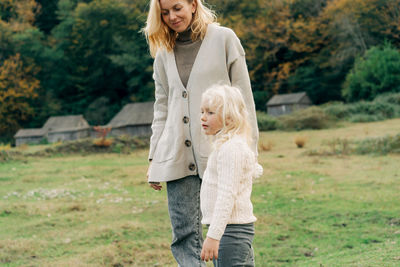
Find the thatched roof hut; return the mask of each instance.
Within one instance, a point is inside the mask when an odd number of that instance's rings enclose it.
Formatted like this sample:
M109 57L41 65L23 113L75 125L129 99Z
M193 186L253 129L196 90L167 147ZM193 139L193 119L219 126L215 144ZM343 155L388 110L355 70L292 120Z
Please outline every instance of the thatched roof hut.
M17 132L15 136L17 146L26 143L32 144L36 144L47 138L48 142L67 141L76 140L81 138L85 138L90 136L90 127L88 123L82 115L71 115L67 116L54 116L49 118L41 129L22 129Z
M110 133L111 136L127 135L134 136L147 136L151 135L151 126L153 119L153 110L154 102L140 102L138 103L133 103L125 105L114 117L105 127L111 127L112 129Z
M90 127L88 123L84 118L83 115L69 115L65 116L53 116L48 119L42 128L47 131L59 131L63 129L77 129Z
M276 95L275 95L268 101L267 106L268 114L272 116L278 116L291 113L292 112L299 109L303 109L308 107L312 105L312 103L310 99L305 92L301 92L297 93Z
M44 125L43 128L47 133L47 138L49 142L66 141L70 141L88 137L90 136L90 127L88 123L82 115L69 115L67 116L54 116L49 118Z
M43 129L39 129L38 128L34 129L20 129L14 136L14 137L16 141L16 146L19 146L23 144L37 144L41 142L45 137L46 133Z

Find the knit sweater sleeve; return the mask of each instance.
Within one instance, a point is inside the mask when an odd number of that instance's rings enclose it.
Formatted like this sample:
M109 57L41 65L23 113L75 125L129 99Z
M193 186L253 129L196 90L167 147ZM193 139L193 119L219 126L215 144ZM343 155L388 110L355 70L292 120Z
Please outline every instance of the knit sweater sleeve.
M155 83L155 94L154 113L152 125L152 135L150 141L150 147L148 159L152 160L156 146L164 129L168 113L168 84L163 62L162 57L159 53L155 59L153 68L154 68L153 78Z
M245 156L239 144L229 142L222 145L217 157L217 166L218 184L217 197L214 209L213 215L207 235L207 236L217 240L220 240L225 230L227 224L232 214L232 211L234 207L235 200L238 194L238 190L241 179L244 174L244 168Z

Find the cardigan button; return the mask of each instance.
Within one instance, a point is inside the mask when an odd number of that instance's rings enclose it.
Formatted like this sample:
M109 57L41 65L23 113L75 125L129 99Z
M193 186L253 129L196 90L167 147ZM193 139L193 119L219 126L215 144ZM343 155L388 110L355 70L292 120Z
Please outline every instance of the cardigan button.
M191 141L189 140L185 140L185 144L188 148L189 147L191 146Z
M187 91L186 90L182 92L182 96L183 98L187 98Z
M190 171L195 171L196 167L194 163L190 163L188 167Z
M186 125L189 121L189 118L186 116L183 117L183 121Z

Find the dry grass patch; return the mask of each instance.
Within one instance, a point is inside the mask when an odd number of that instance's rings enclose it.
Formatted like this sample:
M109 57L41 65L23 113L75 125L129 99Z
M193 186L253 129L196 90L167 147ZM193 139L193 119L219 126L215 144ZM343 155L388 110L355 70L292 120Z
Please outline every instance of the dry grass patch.
M297 136L294 138L294 142L298 148L303 148L305 145L307 141L307 137L301 136Z
M267 143L260 142L259 146L259 150L267 152L265 151L268 151L272 150L272 149L274 145L273 142L269 141L265 142Z

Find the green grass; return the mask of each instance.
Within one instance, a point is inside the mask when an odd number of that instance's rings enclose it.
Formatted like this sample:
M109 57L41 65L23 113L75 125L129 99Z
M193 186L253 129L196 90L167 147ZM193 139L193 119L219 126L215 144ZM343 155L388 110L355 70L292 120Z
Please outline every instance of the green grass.
M399 167L400 155L394 154L383 156L306 156L305 150L319 149L327 141L339 138L355 140L396 134L400 133L400 119L382 122L349 124L337 129L295 132L261 132L261 143L271 143L272 149L268 151L260 151L259 161L264 167L264 175L255 181L252 198L257 219L254 246L257 266L400 266L400 171ZM0 163L0 266L177 266L169 250L171 235L168 214L165 187L161 192L151 191L146 182L147 150L139 150L129 155L110 154L57 156L49 158L40 157ZM293 140L299 136L306 138L305 148L298 149Z

